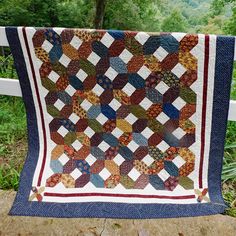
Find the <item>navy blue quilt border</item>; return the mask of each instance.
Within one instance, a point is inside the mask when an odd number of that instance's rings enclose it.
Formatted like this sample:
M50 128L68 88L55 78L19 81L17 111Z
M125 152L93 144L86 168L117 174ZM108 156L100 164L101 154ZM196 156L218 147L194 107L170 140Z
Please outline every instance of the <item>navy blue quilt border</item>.
M215 76L214 97L212 117L212 126L210 146L209 160L209 164L208 181L209 194L211 201L221 204L224 204L221 188L221 177L223 161L224 153L224 147L227 125L229 105L231 84L232 78L233 67L234 57L234 51L235 37L227 36L217 36L217 41L216 48L217 50L215 66Z
M185 217L207 215L222 213L226 206L223 200L221 192L221 171L222 167L224 142L227 119L229 100L230 83L232 75L232 69L234 50L234 37L217 37L217 49L214 96L213 115L209 163L209 192L212 203L180 204L143 204L100 202L72 203L55 203L28 201L29 193L30 193L33 176L35 170L38 157L39 147L39 140L36 115L33 99L21 46L16 27L7 27L6 32L12 54L14 58L16 68L20 82L27 114L28 140L28 152L25 164L20 177L20 182L19 189L12 207L9 213L10 215L27 216L35 216L67 218L85 217L108 218L131 218L135 219Z

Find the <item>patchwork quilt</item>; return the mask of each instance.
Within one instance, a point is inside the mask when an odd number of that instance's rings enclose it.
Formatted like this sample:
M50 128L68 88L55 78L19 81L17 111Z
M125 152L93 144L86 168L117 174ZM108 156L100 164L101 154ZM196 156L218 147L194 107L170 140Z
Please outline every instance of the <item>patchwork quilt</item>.
M107 30L69 29L58 28L6 27L6 33L14 59L19 78L27 113L29 150L20 181L20 186L10 214L21 215L60 217L150 218L192 216L222 213L226 207L221 194L221 172L234 52L234 37L228 37L212 35L176 33L153 33Z

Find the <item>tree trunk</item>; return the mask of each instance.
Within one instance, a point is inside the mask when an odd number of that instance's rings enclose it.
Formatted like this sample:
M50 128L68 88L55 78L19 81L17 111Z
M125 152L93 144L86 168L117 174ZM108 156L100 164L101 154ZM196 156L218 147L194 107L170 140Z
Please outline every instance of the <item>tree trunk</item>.
M96 13L95 20L94 24L96 29L100 29L103 28L103 21L105 12L106 0L96 0Z

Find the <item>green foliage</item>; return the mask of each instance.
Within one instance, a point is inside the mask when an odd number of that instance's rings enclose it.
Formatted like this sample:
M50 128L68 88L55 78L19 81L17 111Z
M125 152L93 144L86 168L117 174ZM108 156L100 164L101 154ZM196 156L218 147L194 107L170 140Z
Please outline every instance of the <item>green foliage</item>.
M0 25L19 25L30 26L34 25L41 26L48 26L57 25L58 21L57 11L58 12L57 6L58 0L33 0L35 1L27 0L3 0L1 4L0 11Z
M200 26L199 27L197 31L198 32L200 32L210 34L224 34L224 30L223 30L225 25L226 17L221 15L217 16L215 16L209 17L206 25Z
M181 11L175 10L166 18L164 20L162 23L162 27L163 31L170 32L185 32L187 28L187 22L186 20L180 12Z
M159 0L152 1L146 0L117 0L115 1L107 1L106 11L104 19L104 28L109 28L134 30L153 31L160 31L160 16L161 14L158 5Z
M223 196L226 203L229 207L230 208L227 208L224 214L226 214L233 217L236 217L236 190L235 192L236 186L236 182L234 181L232 182L228 182L223 184Z
M22 169L24 158L25 160L25 150L27 145L26 136L26 115L24 106L22 98L14 97L0 96L0 189L13 189L17 190L19 182L19 174ZM13 78L17 78L16 72L13 66L13 59L10 55L6 57L0 57L0 77Z
M1 106L0 113L0 156L4 151L5 153L5 144L11 144L15 142L16 140L21 139L25 137L26 123L26 118L25 109L21 98L13 97L0 96L0 102Z
M226 135L225 149L224 162L222 177L222 178L224 181L231 180L235 180L236 182L236 122L230 121L228 123Z
M20 173L16 170L14 166L7 165L9 166L0 166L0 189L6 190L8 189L12 189L17 190L19 185L19 179Z
M0 7L0 25L29 26L48 27L52 26L75 27L92 27L95 10L94 5L94 1L82 0L63 1L59 0L2 0Z
M222 14L223 10L224 12L224 7L227 5L235 2L235 0L213 0L212 4L211 5L211 15L218 15Z
M236 0L215 0L212 2L210 16L213 17L219 17L223 18L223 24L218 25L219 28L222 28L222 33L225 34L236 35Z
M235 5L232 9L233 14L232 15L224 28L225 32L228 34L232 35L236 35L236 7Z
M206 15L210 7L211 0L204 1L200 0L175 0L171 1L165 0L155 0L151 1L147 0L107 0L105 12L103 28L108 29L118 29L152 31L170 31L171 28L174 31L185 31L196 32L199 27L205 24ZM95 0L2 0L0 6L0 25L7 25L42 26L75 27L84 28L93 28L95 16ZM177 22L173 22L171 18L173 15Z
M0 96L0 157L8 153L7 145L15 143L17 140L22 139L26 137L26 119L25 108L21 98L17 97ZM0 56L0 77L7 78L17 78L16 72L13 66L13 59L11 55L6 57Z
M15 78L13 79L17 78L17 76L16 72L14 68L14 64L13 57L10 55L6 57L2 56L0 56L0 73L1 77L6 78Z
M103 29L118 29L150 31L180 31L210 33L224 33L223 29L226 21L231 15L231 11L227 6L234 0L214 0L211 6L212 0L175 0L171 1L165 0L155 0L151 1L147 0L107 0L105 11ZM2 0L0 6L0 25L7 25L42 26L51 27L49 26L67 27L94 28L95 10L95 0L6 0ZM236 25L233 21L229 24L227 32Z
M233 72L233 76L231 90L231 99L236 100L236 63L235 63Z
M223 168L222 179L225 181L229 180L233 180L236 181L236 122L230 121L228 123L226 135L225 147L224 164ZM231 91L231 99L232 99L236 100L236 64L234 67L232 84Z
M226 163L223 168L222 177L223 180L234 180L236 176L236 161L234 158L232 162L231 160L231 163L229 158L225 158L226 162L224 163ZM234 153L235 155L235 152Z
M95 1L83 0L73 0L71 1L60 1L57 6L58 10L57 15L58 13L58 22L59 23L54 26L64 27L68 27L75 28L73 27L84 28L93 28L95 11Z

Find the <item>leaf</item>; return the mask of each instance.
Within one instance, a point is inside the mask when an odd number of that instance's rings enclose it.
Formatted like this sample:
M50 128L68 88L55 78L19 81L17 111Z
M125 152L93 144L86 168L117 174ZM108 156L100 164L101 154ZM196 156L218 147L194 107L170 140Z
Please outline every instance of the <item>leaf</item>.
M236 148L236 143L231 144L225 145L224 149L226 150L229 149Z

